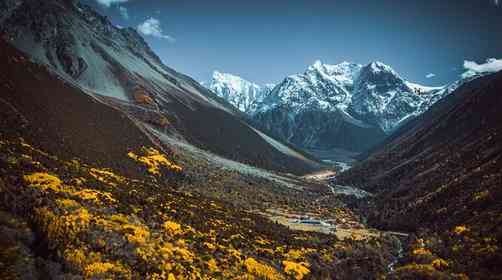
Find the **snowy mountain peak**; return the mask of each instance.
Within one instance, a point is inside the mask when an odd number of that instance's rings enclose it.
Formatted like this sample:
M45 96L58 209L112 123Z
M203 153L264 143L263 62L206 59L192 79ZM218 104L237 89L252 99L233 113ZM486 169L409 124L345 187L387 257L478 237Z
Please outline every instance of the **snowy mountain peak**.
M261 102L266 95L268 95L275 85L273 84L267 84L263 86L250 82L238 76L231 74L218 71L214 71L210 82L203 82L202 84L219 96L225 99L241 111L251 114L256 110L256 103Z
M325 68L330 72L335 72L339 73L346 72L352 72L360 70L362 66L358 64L345 61L338 64L332 65L325 65Z
M379 61L374 61L376 62L372 62L365 67L366 68L370 70L371 72L376 74L384 72L387 73L391 73L396 76L398 76L397 72L395 72L393 68Z
M315 69L317 68L318 69L323 67L323 64L321 60L316 60L313 65L309 66Z
M263 86L271 90L277 85L273 83L267 83Z
M362 66L357 64L348 62L344 62L337 64L332 65L328 64L324 64L318 59L314 64L309 66L306 71L302 74L294 75L290 77L298 81L303 80L308 83L316 84L324 80L328 80L336 84L340 87L344 87L351 86L359 73L362 67Z
M312 65L308 66L308 67L305 73L308 73L313 71L317 71L326 74L330 76L338 74L338 75L343 74L353 74L361 69L362 66L358 64L347 62L345 61L338 64L330 65L332 64L323 64L321 60L316 60Z
M213 70L212 78L215 79L221 80L230 79L234 77L238 78L239 77L230 74L221 72L217 70L215 70L214 72Z
M225 84L231 85L231 87L237 90L244 89L250 87L259 87L259 86L240 77L232 74L220 72L220 71L215 70L212 75L212 79L215 83L220 85Z

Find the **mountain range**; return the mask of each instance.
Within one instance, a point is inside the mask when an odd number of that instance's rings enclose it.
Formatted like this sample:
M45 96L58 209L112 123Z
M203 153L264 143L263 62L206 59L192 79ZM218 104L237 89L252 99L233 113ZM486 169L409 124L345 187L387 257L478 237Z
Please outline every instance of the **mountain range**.
M289 76L276 85L261 86L230 74L215 72L211 81L201 84L165 65L134 28L118 28L108 19L77 0L0 0L0 236L0 279L267 279L271 280L346 279L499 279L502 272L502 114L502 72L467 76L444 87L430 88L405 80L389 66L377 61L363 65L345 62L334 66L316 62L303 73ZM329 152L351 155L351 166L327 164L303 151L303 147L328 157Z
M254 124L273 135L298 147L318 149L343 149L351 151L362 152L379 143L404 123L423 113L434 103L450 93L472 77L457 81L442 87L427 87L405 80L389 66L377 61L364 65L345 62L335 65L324 64L320 61L316 61L304 73L288 76L271 90L267 87L259 91L262 87L229 74L225 75L215 73L211 82L202 84L247 114ZM242 85L252 85L252 89L259 89L253 94L248 94L250 87L234 85ZM243 111L239 104L254 104Z

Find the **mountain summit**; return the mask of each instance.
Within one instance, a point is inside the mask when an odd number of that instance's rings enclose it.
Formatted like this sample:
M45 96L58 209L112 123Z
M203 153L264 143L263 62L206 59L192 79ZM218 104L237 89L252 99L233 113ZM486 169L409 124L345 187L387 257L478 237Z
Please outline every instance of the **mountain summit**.
M273 84L267 84L263 86L250 82L238 76L226 73L222 73L218 71L214 71L210 82L204 82L200 83L224 99L241 111L252 115L257 110L257 103L262 102L264 98L271 92L275 85Z

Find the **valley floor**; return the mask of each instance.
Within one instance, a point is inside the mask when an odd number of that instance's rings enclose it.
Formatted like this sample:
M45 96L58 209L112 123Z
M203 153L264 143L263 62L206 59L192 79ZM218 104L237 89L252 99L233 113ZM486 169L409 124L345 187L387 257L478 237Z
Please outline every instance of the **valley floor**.
M357 156L361 153L346 150L337 148L331 149L324 149L304 148L304 150L313 155L324 163L328 165L332 166L340 173L346 171L351 168L351 167L356 161ZM318 179L323 179L322 177Z
M179 160L186 163L196 161L200 164L207 164L204 169L213 170L218 169L241 174L277 183L277 187L270 183L263 194L277 192L290 192L291 202L284 204L279 201L268 203L266 199L259 204L248 205L248 201L243 200L241 194L245 192L251 193L257 187L250 187L245 190L238 190L236 186L234 190L241 198L233 197L225 198L238 206L248 208L249 212L263 216L274 222L285 226L291 229L310 232L312 231L327 234L333 234L342 240L350 237L360 240L366 240L370 237L377 237L386 233L367 228L360 222L361 218L344 205L337 196L352 196L360 198L365 196L365 192L357 189L346 188L342 189L331 187L329 181L338 173L333 169L326 169L300 177L276 173L226 159L196 147L179 138L158 132L153 127L149 127L150 131L158 136L162 143L167 144L179 154L185 155ZM222 198L221 189L203 190L195 190L204 194L218 198ZM211 176L205 173L198 173L198 177ZM331 205L322 203L322 201L330 201ZM295 201L294 195L298 196ZM302 203L297 203L300 199Z
M345 163L349 165L355 162L357 157L360 154L357 152L341 149L336 148L332 149L323 149L305 148L305 151L324 161L341 162Z

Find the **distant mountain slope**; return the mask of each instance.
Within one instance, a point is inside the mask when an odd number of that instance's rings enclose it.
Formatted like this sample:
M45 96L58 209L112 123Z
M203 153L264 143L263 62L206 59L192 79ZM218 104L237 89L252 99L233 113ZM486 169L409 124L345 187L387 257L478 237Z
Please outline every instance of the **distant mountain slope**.
M489 73L483 74L478 74L462 78L444 87L438 91L429 99L425 102L421 104L417 112L417 116L410 117L403 120L400 125L389 135L384 140L363 153L360 154L356 157L360 160L363 160L367 158L372 154L382 149L393 141L398 138L402 135L414 129L414 128L422 119L420 114L422 114L432 107L436 102L440 102L442 98L446 97L457 89L461 86L475 79L479 78ZM412 84L411 86L417 86Z
M480 223L489 221L493 211L500 213L502 209L500 204L502 179L502 116L499 109L502 104L502 72L473 80L462 86L452 94L432 106L430 110L407 125L407 129L398 135L389 143L364 161L338 177L336 182L357 186L377 194L376 209L372 216L373 221L379 225L391 228L408 228L412 230L422 227L445 229L465 223L488 227Z
M255 125L265 131L268 131L277 138L282 139L291 143L298 147L328 149L339 148L351 151L362 151L381 141L386 137L385 133L378 128L367 124L354 118L341 109L336 109L326 112L316 109L308 110L303 110L295 114L290 107L285 105L265 112L261 112L255 115L252 120Z
M27 0L22 2L12 1L3 2L5 9L0 9L1 31L5 39L25 53L34 61L46 66L55 74L65 81L79 88L83 91L124 112L136 120L152 124L162 133L176 134L180 138L230 159L273 170L300 174L314 170L320 166L316 161L304 157L300 158L284 151L290 149L285 146L279 149L270 143L248 125L242 114L227 102L202 86L192 79L165 66L136 31L131 28L120 29L111 24L108 19L98 14L90 8L75 1L56 0L52 1Z
M246 111L256 126L268 131L273 135L298 147L329 150L338 148L360 152L370 148L384 139L402 124L424 112L435 102L450 92L449 87L426 87L405 80L389 66L379 62L374 62L364 66L357 64L346 62L335 65L328 65L317 61L303 73L287 77L270 92L257 96L248 94L248 87L232 86L227 83L219 83L217 87L213 87L214 91L235 92L231 95L218 94L235 105L234 96L247 96L246 102L253 105L253 109ZM233 79L239 81L238 76Z
M391 67L379 62L373 62L368 65L363 67L359 73L357 79L354 83L354 87L352 103L350 109L355 116L367 122L378 126L387 133L391 133L394 129L400 125L403 120L419 114L419 109L420 105L430 98L430 95L435 93L440 88L430 88L415 86L401 78Z

